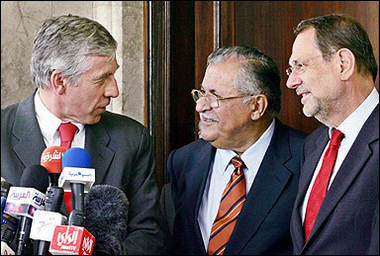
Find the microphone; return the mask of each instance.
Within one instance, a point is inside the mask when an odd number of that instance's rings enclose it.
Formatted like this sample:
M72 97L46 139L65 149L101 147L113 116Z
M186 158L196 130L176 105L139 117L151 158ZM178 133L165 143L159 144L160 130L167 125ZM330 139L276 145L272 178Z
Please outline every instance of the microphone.
M4 211L6 203L10 188L12 187L12 184L8 182L2 177L1 178L1 225L8 223L9 224L15 228L13 229L17 229L18 224L18 220L17 219L12 217L9 215L4 213Z
M62 169L62 158L63 154L66 150L65 148L58 146L51 146L47 148L42 152L41 157L40 164L44 167L45 167L47 171L49 174L49 187L54 186L58 187L58 179L61 173Z
M1 255L15 255L15 253L9 245L13 241L15 234L16 231L12 224L8 223L3 223L5 224L1 224Z
M33 222L31 227L30 238L34 239L39 244L35 244L36 250L34 253L38 255L48 255L50 245L54 232L56 225L65 225L67 222L67 217L59 213L59 211L62 205L64 192L62 188L56 186L52 186L47 188L45 206L45 210L37 210L34 214Z
M9 245L13 241L15 234L17 228L18 220L4 213L4 210L6 202L10 187L12 186L12 184L8 182L2 177L1 178L1 255L15 255L15 253Z
M69 225L78 226L83 226L84 218L84 193L87 193L95 181L95 169L91 168L91 160L90 155L88 151L82 148L75 147L69 149L63 154L62 161L62 172L59 178L59 186L61 187L66 191L71 191L72 195L73 209L69 216Z
M92 254L93 248L95 241L95 237L84 228L84 193L87 193L90 189L95 181L95 169L91 168L91 159L88 151L82 148L73 147L65 151L62 157L62 172L57 183L66 191L71 191L73 204L73 209L69 215L68 226L57 225L55 228L52 240L50 245L49 252L53 254Z
M128 230L128 222L129 202L123 191L115 187L108 185L94 185L85 198L85 211L86 215L85 222L85 227L97 238L94 247L94 254L103 255L123 255L127 254L124 244L127 238Z
M33 252L38 255L48 255L50 243L52 239L55 227L58 225L63 225L67 223L67 218L59 213L63 202L63 196L64 192L62 188L58 186L58 180L62 170L62 158L63 154L66 150L65 148L58 146L51 146L42 151L40 164L45 167L48 173L49 183L45 196L46 196L45 209L43 210L39 210L35 212L31 228L30 237L35 240L37 249Z
M29 252L31 243L29 238L31 225L35 210L42 209L45 205L45 194L39 191L45 191L48 185L48 177L46 169L40 165L32 165L24 170L23 174L20 181L20 187L12 187L10 188L4 212L16 218L20 219L19 226L16 237L17 238L16 243L17 247L16 251L16 255L21 255Z

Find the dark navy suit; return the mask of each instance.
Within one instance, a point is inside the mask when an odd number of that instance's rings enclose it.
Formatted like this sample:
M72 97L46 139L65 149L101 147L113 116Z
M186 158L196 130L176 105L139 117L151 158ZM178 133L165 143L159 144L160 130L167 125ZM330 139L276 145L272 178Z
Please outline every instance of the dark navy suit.
M327 126L323 126L314 131L305 141L305 155L301 172L299 192L296 199L291 222L291 232L294 244L294 254L325 254L329 255L336 254L346 255L350 254L359 255L365 254L370 244L372 219L379 200L379 105L375 109L363 126L340 168L322 204L307 243L304 242L304 235L300 212L306 192L320 157L329 139Z
M277 119L275 129L269 146L246 200L224 254L292 254L292 245L289 228L291 214L298 187L301 148L306 135L281 124ZM176 214L173 230L173 253L178 254L206 254L206 252L197 218L210 167L215 155L216 149L207 141L199 139L179 149L172 151L168 159L168 172Z

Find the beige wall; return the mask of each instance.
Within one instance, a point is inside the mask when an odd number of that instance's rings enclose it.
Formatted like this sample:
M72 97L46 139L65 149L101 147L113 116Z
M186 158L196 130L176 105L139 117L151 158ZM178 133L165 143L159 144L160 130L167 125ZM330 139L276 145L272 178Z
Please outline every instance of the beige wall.
M118 48L117 57L120 67L116 74L120 90L120 96L112 102L109 107L110 111L127 115L139 121L144 124L144 70L143 1L1 1L1 107L22 101L36 88L32 83L29 66L34 36L42 22L47 18L70 13L74 15L84 16L98 21L108 29L118 42Z

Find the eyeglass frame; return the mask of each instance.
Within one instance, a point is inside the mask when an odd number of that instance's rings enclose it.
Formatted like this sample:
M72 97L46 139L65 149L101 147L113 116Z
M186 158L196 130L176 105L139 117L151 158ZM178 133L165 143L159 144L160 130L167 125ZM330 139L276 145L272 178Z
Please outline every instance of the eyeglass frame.
M298 70L298 72L305 68L304 62L308 60L310 60L316 58L321 57L338 52L340 50L337 50L333 51L319 55L307 58L298 63L297 62L297 67L293 66L289 66L289 67L285 69L286 74L288 77L292 74L294 69L297 70Z
M208 98L205 96L209 96L208 95L213 97L216 99L217 105L216 107L212 106L210 101L207 102L209 103L212 108L218 108L220 107L220 103L218 103L222 100L224 100L240 98L251 96L254 96L252 95L242 95L227 97L221 97L214 94L208 93L203 93L199 90L195 89L194 88L191 92L193 99L195 102L196 104L202 97L206 97L206 101ZM195 92L197 92L202 96L196 100L195 98Z

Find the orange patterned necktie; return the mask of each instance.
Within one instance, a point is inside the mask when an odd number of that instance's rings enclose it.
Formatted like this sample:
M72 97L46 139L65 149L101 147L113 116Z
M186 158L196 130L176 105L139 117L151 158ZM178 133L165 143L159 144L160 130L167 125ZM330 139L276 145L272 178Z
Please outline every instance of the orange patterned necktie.
M239 156L236 156L231 159L231 161L235 168L230 180L225 189L223 193L218 213L212 227L209 242L207 253L210 255L222 255L226 248L227 242L228 242L236 223L238 217L241 210L246 199L246 184L243 171L244 163Z
M70 123L62 123L59 128L59 132L61 140L61 144L60 146L66 149L66 150L70 148L74 137L77 130L77 128L74 124ZM71 192L64 192L64 201L66 205L67 210L69 214L72 210L72 197Z
M307 207L304 223L305 237L305 241L307 241L315 221L319 211L321 205L326 194L328 185L332 170L334 166L339 146L344 134L338 130L334 129L333 128L330 144L324 156L321 168L318 174L314 184L311 191Z

